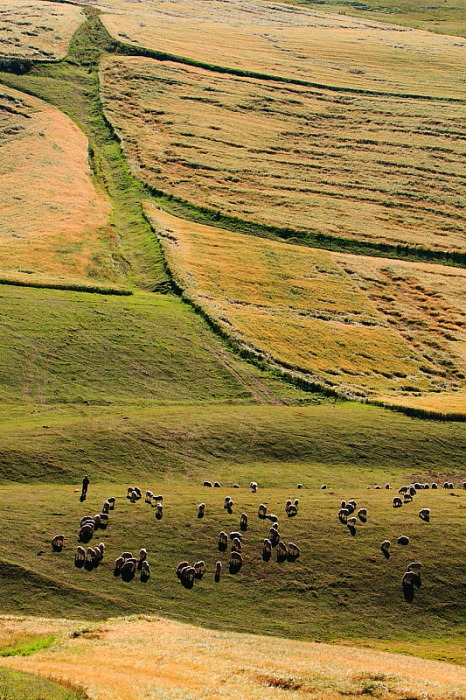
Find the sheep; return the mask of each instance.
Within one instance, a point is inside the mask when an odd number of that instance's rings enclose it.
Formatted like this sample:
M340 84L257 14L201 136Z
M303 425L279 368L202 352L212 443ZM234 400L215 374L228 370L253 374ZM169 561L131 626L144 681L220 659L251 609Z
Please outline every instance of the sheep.
M293 504L298 510L299 504L299 499L297 498L295 498L293 502Z
M232 551L242 552L242 544L240 539L236 538L234 538L232 544Z
M189 563L186 561L181 561L177 566L176 571L176 575L177 575L180 580L181 578L181 573L185 568L189 566Z
M230 540L234 540L236 538L242 541L243 537L242 533L237 531L233 531L229 533L229 536Z
M241 531L246 531L248 528L248 518L247 514L243 513L242 513L240 517L240 519L239 526Z
M380 490L381 488L381 486L379 485L375 485L374 488L376 490Z
M272 548L277 546L279 541L280 541L280 536L277 530L273 528L270 528L269 533L269 538L272 544Z
M413 499L412 494L407 492L408 493L405 493L403 497L404 503L412 502Z
M215 481L213 485L216 488L220 488L221 486L221 484L217 481Z
M118 576L121 574L121 570L125 562L125 559L121 556L115 560L114 565L114 576Z
M403 486L399 488L398 491L399 494L402 495L407 492L409 487L407 486Z
M157 505L163 503L164 498L163 495L155 495L154 494L153 499Z
M413 484L413 488L416 490L420 490L424 487L418 482L417 482Z
M136 486L134 488L133 486L133 491L136 492L137 498L140 499L142 498L142 493L140 488Z
M99 527L102 529L106 529L108 525L109 519L108 513L100 513L98 517L99 523Z
M422 564L419 562L411 562L407 567L407 571L413 571L419 573L422 567Z
M206 487L212 487L212 483L209 481L207 480L203 482L203 486Z
M147 557L147 551L145 548L141 548L139 552L139 558L137 566L138 570L142 570L142 566L145 561L146 561Z
M101 559L103 559L105 551L105 545L102 541L101 543L99 543L98 547L100 551L101 555Z
M347 501L347 507L349 507L351 506L354 511L358 503L353 499L351 499Z
M355 527L357 523L357 518L355 517L349 517L351 518L347 518L347 525Z
M232 488L240 488L239 484L235 483L232 485Z
M233 551L230 555L229 566L229 570L230 574L238 573L242 566L243 562L242 555L238 552Z
M51 545L54 552L61 552L64 546L65 537L63 534L59 534L54 536L51 541Z
M100 561L102 560L103 556L101 550L98 546L97 546L93 548L94 555L93 558L93 563L94 567L97 567Z
M360 508L357 513L359 520L364 523L367 521L367 509L365 508Z
M465 480L462 484L463 489L466 489L466 482Z
M327 485L326 484L322 484L324 485L321 485L320 489L323 490L327 489Z
M290 499L288 499L285 504L285 513L292 504L292 500Z
M135 503L138 499L138 497L137 492L133 489L132 489L130 494L129 499L131 503Z
M274 523L277 523L278 521L278 516L274 514L268 514L264 517Z
M89 547L86 550L85 555L85 559L84 566L87 570L91 570L94 567L95 563L95 553L93 548Z
M86 550L81 546L77 546L77 547L74 558L74 563L77 568L81 568L84 564L86 556Z
M403 584L407 583L412 584L413 584L416 578L416 574L412 571L406 571L403 576L402 581Z
M431 484L431 489L435 489L434 490L438 489L438 484L434 482L434 483Z
M389 551L391 544L390 540L385 539L387 540L382 541L381 546L381 550L383 554L387 559L391 557Z
M271 541L267 538L265 538L263 542L262 557L263 561L269 561L270 557L271 557L272 545Z
M110 510L114 510L115 508L116 498L114 497L109 497L107 500L107 501L110 505Z
M416 489L412 484L409 489L409 493L413 498L416 494Z
M79 541L86 543L89 542L93 535L94 531L94 526L89 524L89 525L86 524L81 527L79 534Z
M271 527L276 530L278 531L278 522L274 522Z
M451 481L449 484L449 489L454 489L454 485Z
M443 485L444 490L445 489L448 489L449 487L449 482L445 481Z
M121 568L121 576L123 581L127 582L131 581L134 577L136 572L137 562L136 558L131 558L126 560Z
M205 503L202 503L198 505L198 508L197 517L200 519L204 518L205 512Z
M423 509L419 510L418 515L420 519L426 522L429 522L430 518L430 509L428 508L421 508Z
M182 584L185 588L190 589L193 587L196 574L196 569L192 566L188 565L181 570L180 574L180 580Z
M224 504L223 506L228 512L230 515L232 512L233 501L228 495L224 500Z
M401 536L397 538L397 543L401 545L408 545L410 540L409 541L409 537L405 536Z
M388 490L392 488L391 487L390 483L386 483L384 487L384 488Z
M224 551L227 549L228 543L228 539L227 534L223 531L221 531L219 535L218 543L218 547L219 551Z
M206 570L206 566L204 561L200 560L194 564L195 574L195 578L199 580L201 580L204 575Z
M288 517L295 517L297 514L298 510L296 506L292 505L290 505L290 506L286 512Z
M347 504L346 505L346 501L342 500L340 504L340 508L345 509Z
M102 513L108 514L107 513L109 512L110 508L110 504L108 500L105 500L102 507Z
M130 499L131 495L133 492L133 487L128 487L127 489L127 493L126 498L129 499Z
M291 542L287 544L287 557L289 561L295 561L300 555L300 548L295 544Z
M151 503L152 505L152 500L154 495L152 491L148 490L146 490L145 497L145 503L150 505Z
M156 508L155 517L157 520L161 520L163 516L163 504L159 502L159 503L156 504Z
M214 581L218 583L220 580L221 572L222 568L222 564L221 561L217 561L215 567Z
M95 516L94 514L94 520L95 528L97 531L101 525L102 520L101 519L100 514L96 514Z
M396 508L401 507L403 504L403 502L401 498L399 497L394 497L392 500L393 507Z
M257 482L253 481L251 481L249 486L252 492L252 493L256 493L257 491L258 486Z
M296 487L297 489L301 489L303 488L303 484L299 483L298 483Z
M279 541L277 546L276 555L277 562L281 563L282 562L286 560L288 552L287 548L284 542L280 541Z
M123 561L127 561L128 559L132 559L133 557L132 553L128 551L121 553L121 557L125 560Z
M258 517L261 519L265 519L267 513L267 509L266 505L262 504L260 504L258 510Z
M80 525L81 527L87 523L92 523L94 526L94 520L92 516L83 516L80 521Z
M339 521L343 524L346 524L347 522L348 515L350 514L349 510L345 508L340 508L339 512L338 513L338 517Z
M144 583L146 583L150 577L150 567L149 563L145 560L141 563L140 574L140 581Z

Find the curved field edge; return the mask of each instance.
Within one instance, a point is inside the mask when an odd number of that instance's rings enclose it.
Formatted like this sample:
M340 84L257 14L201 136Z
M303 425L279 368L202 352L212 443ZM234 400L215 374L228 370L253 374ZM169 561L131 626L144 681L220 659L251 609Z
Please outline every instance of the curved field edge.
M225 311L213 297L211 299L212 290L203 289L190 272L188 277L174 258L172 247L173 242L177 247L176 218L168 218L175 226L174 234L165 231L166 225L157 217L157 211L152 202L145 201L144 206L145 211L158 235L165 254L167 269L173 280L173 284L183 299L205 318L213 330L232 345L240 355L264 368L268 367L279 373L282 378L298 386L305 391L319 391L331 396L337 396L370 403L418 417L440 420L466 421L466 413L460 410L454 411L436 408L434 400L427 408L420 407L408 397L408 405L404 405L402 396L388 400L368 396L359 390L339 387L336 381L330 380L312 372L303 370L279 360L268 351L256 347L252 338L238 332L229 319L225 317ZM457 400L458 408L462 408L461 401ZM442 402L437 398L437 404ZM188 278L192 281L188 283Z
M61 683L52 681L47 678L47 674L43 677L10 669L0 664L0 697L10 700L41 700L46 697L49 700L83 700L90 696L84 695L82 691L77 689L81 684L76 681L65 681Z
M166 698L182 697L186 692L209 698L221 685L223 697L260 699L280 697L311 698L323 700L351 699L368 695L390 700L435 700L447 700L460 697L466 684L465 670L444 663L387 653L333 645L290 641L274 638L205 630L186 624L148 615L113 619L104 624L88 624L79 629L71 627L69 634L62 632L61 647L52 654L46 652L27 659L8 659L9 667L77 683L93 698L103 691L132 700L154 691ZM11 630L15 629L15 619L9 618L7 623ZM87 670L84 677L80 665L84 662ZM24 628L28 622L27 618L19 624ZM153 645L153 638L158 638L159 644ZM94 653L97 641L99 653Z

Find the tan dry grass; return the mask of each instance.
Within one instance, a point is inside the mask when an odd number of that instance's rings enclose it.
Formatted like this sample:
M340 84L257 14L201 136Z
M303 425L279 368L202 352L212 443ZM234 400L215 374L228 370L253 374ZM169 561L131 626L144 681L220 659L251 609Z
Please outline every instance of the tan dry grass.
M465 41L457 37L441 36L426 32L297 7L264 2L260 0L148 0L143 3L125 0L110 0L104 4L118 14L104 14L103 20L109 32L122 41L213 64L338 86L458 97L466 95L462 74L466 69Z
M445 342L444 324L461 323L465 310L457 291L463 287L466 275L462 270L406 263L394 263L399 275L412 278L416 275L429 281L436 307L441 308L450 302L451 321L432 317L429 326L424 318L422 332L429 335L431 347L437 342L440 349L427 357L425 344L417 341L415 327L410 326L411 315L416 313L412 298L403 299L404 289L384 280L383 293L387 296L393 292L397 305L408 315L404 323L392 323L394 317L379 303L382 293L370 279L393 265L391 260L336 254L238 234L188 222L165 213L146 202L146 211L159 234L168 264L180 287L229 333L244 345L256 348L282 364L310 373L347 391L401 395L409 387L409 396L414 391L448 390L465 386L459 368L465 369L464 359L455 347L464 348L463 335L457 341ZM435 287L437 276L442 281ZM420 293L415 289L414 298Z
M60 111L32 97L2 86L0 90L0 143L2 147L2 158L0 166L0 205L2 212L0 223L0 277L24 277L24 272L32 280L36 272L41 280L44 275L53 280L94 281L120 281L120 274L112 256L117 244L109 226L110 204L102 192L96 189L88 162L87 139L74 123Z
M84 633L74 638L63 634L59 647L40 652L31 657L2 659L2 664L49 678L81 684L94 700L138 700L142 697L179 698L247 698L251 700L279 697L308 698L312 700L336 700L343 697L350 700L367 695L388 699L459 700L466 697L466 670L446 664L374 651L207 630L162 618L150 617L112 619L103 624L86 626ZM32 627L36 628L36 620L31 620ZM11 618L8 626L15 628Z
M65 56L72 35L85 18L79 7L71 4L59 4L55 2L47 2L43 0L3 0L0 9L0 56L40 59L58 59Z
M464 107L447 104L362 96L340 97L328 92L215 74L201 69L140 58L106 59L101 72L105 112L123 138L123 146L135 174L146 182L170 194L247 220L361 240L427 247L438 250L466 250L465 221L466 192L464 180Z

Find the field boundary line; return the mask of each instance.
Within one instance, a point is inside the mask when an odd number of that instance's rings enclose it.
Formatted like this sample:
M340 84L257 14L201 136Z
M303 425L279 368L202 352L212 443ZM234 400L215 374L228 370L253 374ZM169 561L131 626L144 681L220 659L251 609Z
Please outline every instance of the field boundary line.
M76 283L45 282L30 280L19 280L0 276L0 285L6 285L33 288L61 290L68 291L73 291L106 295L110 295L129 296L133 295L133 291L129 289L110 287L102 287Z

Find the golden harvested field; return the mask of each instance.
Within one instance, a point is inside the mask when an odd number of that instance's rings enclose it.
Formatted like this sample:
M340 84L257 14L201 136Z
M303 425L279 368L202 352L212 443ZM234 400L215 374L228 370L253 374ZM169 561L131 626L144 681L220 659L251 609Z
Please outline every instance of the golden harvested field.
M40 0L5 0L1 3L0 12L0 56L53 60L61 58L66 54L68 45L73 34L85 18L78 6Z
M463 77L466 70L466 41L458 37L437 35L427 32L293 6L252 0L147 0L143 3L124 0L109 0L105 5L106 10L113 9L114 13L102 15L102 19L110 33L120 41L212 64L337 86L451 97L466 97L466 87Z
M113 234L108 226L110 207L108 200L94 185L88 161L86 138L74 123L60 111L37 99L1 85L0 90L0 141L2 157L0 164L0 206L2 213L0 221L0 277L24 279L44 278L58 280L119 281L120 274L112 255L116 245Z
M0 635L14 637L29 634L41 635L54 633L58 635L58 645L29 657L11 657L2 659L2 665L57 680L84 690L92 700L138 700L143 697L212 699L218 697L257 700L272 698L307 698L311 700L352 700L367 696L388 700L459 700L466 698L466 669L445 663L363 649L209 630L158 617L141 616L112 619L100 624L92 624L29 618L4 617L0 619Z
M159 234L168 264L178 283L228 333L245 346L257 349L282 365L308 373L311 377L351 393L372 395L391 394L399 399L419 392L438 391L448 392L465 386L466 361L464 328L466 316L466 272L452 268L395 262L391 260L338 254L247 236L184 221L163 212L147 202L146 211Z
M230 76L172 63L162 63L148 58L107 58L101 69L102 91L105 112L121 136L125 152L135 175L161 190L200 205L256 222L368 241L427 247L436 250L466 250L466 192L464 172L465 107L447 103L368 96L340 96L330 92Z

